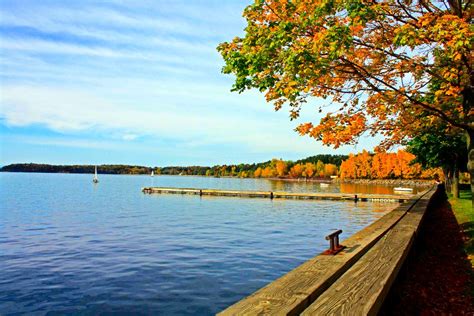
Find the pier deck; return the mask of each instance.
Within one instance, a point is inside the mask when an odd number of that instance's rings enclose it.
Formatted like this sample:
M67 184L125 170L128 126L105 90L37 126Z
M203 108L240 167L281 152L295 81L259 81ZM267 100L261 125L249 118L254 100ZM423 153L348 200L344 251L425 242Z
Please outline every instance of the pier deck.
M235 315L376 315L407 256L411 249L430 200L435 191L433 188L419 195L413 200L402 204L375 222L343 241L344 249L335 255L317 255L283 276L243 299L230 306L217 315L223 316Z
M141 190L145 193L154 194L183 194L205 196L217 196L238 197L257 198L282 199L322 200L363 201L376 201L397 202L402 203L413 199L417 196L413 194L394 195L384 194L361 194L331 193L300 193L282 192L260 191L248 191L226 190L207 189L187 188L154 187L146 187Z

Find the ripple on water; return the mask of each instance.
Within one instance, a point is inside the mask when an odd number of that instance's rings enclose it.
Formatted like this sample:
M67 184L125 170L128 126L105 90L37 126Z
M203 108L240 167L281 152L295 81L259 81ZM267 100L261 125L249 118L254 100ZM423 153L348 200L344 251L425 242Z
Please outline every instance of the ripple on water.
M345 238L381 216L396 204L374 203L353 203L322 201L306 201L223 198L201 198L193 196L142 195L139 188L150 185L150 177L102 176L99 185L91 186L89 175L29 174L0 174L2 185L0 199L0 314L102 314L106 313L204 315L213 314L258 289L326 248L325 234L334 229L343 229ZM264 180L217 179L182 177L154 177L155 185L247 189L302 191L315 189L312 185L275 183ZM31 190L24 191L26 183Z

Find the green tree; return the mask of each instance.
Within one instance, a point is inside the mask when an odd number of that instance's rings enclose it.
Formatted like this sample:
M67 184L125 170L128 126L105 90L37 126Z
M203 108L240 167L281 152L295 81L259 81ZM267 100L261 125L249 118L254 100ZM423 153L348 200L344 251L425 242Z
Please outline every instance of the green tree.
M414 161L419 163L426 168L432 168L441 167L452 193L454 197L459 197L459 190L458 186L459 180L459 171L464 171L466 166L467 155L465 135L460 132L453 134L446 134L445 128L439 127L437 129L433 128L421 132L408 143L407 150L416 156Z
M318 177L323 177L324 175L324 163L320 160L318 160L316 164L316 173Z

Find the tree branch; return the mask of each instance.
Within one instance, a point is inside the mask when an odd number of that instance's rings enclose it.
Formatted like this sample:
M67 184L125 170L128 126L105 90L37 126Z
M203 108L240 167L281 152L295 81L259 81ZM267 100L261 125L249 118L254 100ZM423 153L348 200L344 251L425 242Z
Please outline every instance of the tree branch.
M346 62L353 66L356 71L362 72L365 74L361 74L362 79L368 83L375 91L379 92L379 88L369 81L364 79L365 76L369 77L382 84L386 86L391 90L406 98L411 102L416 105L418 105L449 123L454 126L467 130L473 128L467 124L460 123L452 119L443 112L442 110L432 107L425 103L420 101L401 91L394 86L380 79L373 75L363 67L348 60L344 58L341 58Z

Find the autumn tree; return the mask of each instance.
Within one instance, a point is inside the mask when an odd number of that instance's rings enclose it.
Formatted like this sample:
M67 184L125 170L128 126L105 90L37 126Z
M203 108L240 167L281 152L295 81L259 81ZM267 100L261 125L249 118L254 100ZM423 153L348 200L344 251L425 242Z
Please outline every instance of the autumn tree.
M268 166L264 168L261 173L261 177L267 178L274 177L276 174L275 170L269 166Z
M261 177L262 173L262 168L258 167L254 172L254 177L258 178Z
M348 158L341 163L340 170L340 177L343 179L348 178L355 179L357 178L357 174L355 161L354 156L353 154L350 154Z
M312 163L309 162L304 165L304 176L308 178L312 178L314 175L316 171L316 166Z
M389 173L386 172L383 156L386 153L379 153L379 155L377 155L372 158L371 173L374 179L375 178L387 178L389 174Z
M356 155L352 154L341 164L340 173L341 178L360 179L367 179L371 178L378 179L388 179L392 178L409 179L420 176L421 174L421 165L414 161L415 157L413 154L400 150L396 153L388 153L384 152L373 154L371 154L364 150L363 152Z
M319 177L323 177L324 175L324 163L320 160L318 160L316 164L316 170L317 174Z
M281 160L277 160L275 163L275 167L276 173L278 177L283 177L286 175L287 171L287 164L285 161Z
M232 166L231 169L231 173L230 174L231 176L235 176L237 174L236 170L236 166Z
M363 150L363 152L359 154L354 157L356 166L357 174L357 178L371 178L371 168L372 156L365 150Z
M290 177L296 178L300 178L301 177L304 170L304 169L303 165L299 164L295 164L290 170L289 173Z
M324 175L327 177L333 176L337 175L338 171L338 169L336 165L332 164L325 164L324 169Z
M232 90L241 92L247 89L256 88L265 93L267 101L273 102L276 110L288 103L291 120L298 117L302 106L311 96L326 99L328 105L334 104L318 123L310 122L299 125L297 129L301 135L308 135L329 145L354 144L364 132L386 136L380 147L386 148L414 135L420 124L446 123L448 127L461 129L467 136L468 166L471 176L471 188L474 193L474 76L471 53L473 34L471 24L473 11L470 0L449 1L337 0L318 1L302 0L256 0L243 11L248 24L243 38L237 37L230 42L222 43L218 48L225 61L224 73L233 73L237 77ZM437 83L437 89L427 89L434 79Z

